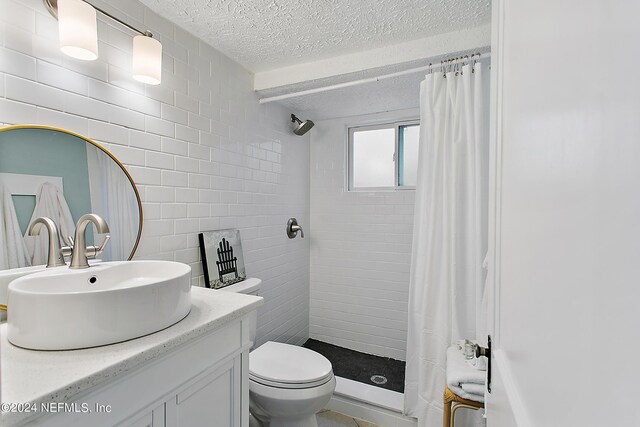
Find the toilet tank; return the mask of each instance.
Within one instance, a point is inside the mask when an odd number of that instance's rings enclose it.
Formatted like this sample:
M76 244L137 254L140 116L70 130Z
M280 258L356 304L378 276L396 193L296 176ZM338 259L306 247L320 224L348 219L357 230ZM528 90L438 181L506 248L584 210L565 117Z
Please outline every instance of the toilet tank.
M258 296L261 284L261 279L255 278L248 278L243 281L220 289L219 291L239 293ZM253 311L250 315L250 338L252 345L252 349L255 342L257 326L257 311Z

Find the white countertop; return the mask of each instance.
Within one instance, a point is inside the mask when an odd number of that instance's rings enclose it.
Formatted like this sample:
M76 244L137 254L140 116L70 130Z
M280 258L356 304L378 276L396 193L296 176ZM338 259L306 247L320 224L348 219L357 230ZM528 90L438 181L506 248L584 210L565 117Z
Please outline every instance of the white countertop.
M261 297L219 291L196 287L192 287L192 308L190 313L185 319L170 327L150 335L124 342L111 345L79 350L63 351L37 351L24 349L14 346L7 341L7 324L0 325L1 398L3 403L23 403L72 402L76 396L126 373L163 354L185 343L227 324L259 307L264 302ZM9 412L1 414L0 425L12 425L34 414Z

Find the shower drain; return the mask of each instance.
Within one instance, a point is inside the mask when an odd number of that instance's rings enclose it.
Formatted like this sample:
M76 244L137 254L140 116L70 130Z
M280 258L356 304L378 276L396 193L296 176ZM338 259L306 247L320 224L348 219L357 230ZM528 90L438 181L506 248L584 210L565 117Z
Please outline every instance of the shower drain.
M369 379L374 383L380 385L386 384L388 380L387 379L385 376L381 375L374 375Z

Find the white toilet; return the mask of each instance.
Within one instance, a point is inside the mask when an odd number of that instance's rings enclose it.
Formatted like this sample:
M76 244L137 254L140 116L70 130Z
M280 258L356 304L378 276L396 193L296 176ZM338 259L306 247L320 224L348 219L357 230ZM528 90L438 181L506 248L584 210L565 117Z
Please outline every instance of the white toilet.
M327 405L334 391L336 383L331 364L328 359L316 352L299 346L274 342L268 342L252 350L249 357L249 386L251 414L266 427L317 427L315 414ZM223 288L221 291L226 291L257 295L261 283L260 279L251 278L237 284ZM251 340L255 343L256 321L257 317L254 312L251 328Z

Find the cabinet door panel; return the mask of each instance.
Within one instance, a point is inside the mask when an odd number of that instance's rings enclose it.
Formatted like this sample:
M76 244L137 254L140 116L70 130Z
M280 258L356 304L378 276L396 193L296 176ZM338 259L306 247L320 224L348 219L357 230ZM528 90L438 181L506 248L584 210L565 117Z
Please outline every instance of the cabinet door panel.
M121 427L154 427L153 424L153 417L152 413L148 413L132 421L127 421L121 425L123 426Z
M125 421L118 426L125 427L164 427L165 425L164 419L165 405L161 404L152 411L145 413L141 415L137 415Z
M207 426L218 427L235 427L240 425L239 405L240 391L237 373L239 365L237 357L216 371L207 374L177 394L175 398L167 403L167 427L203 427Z

